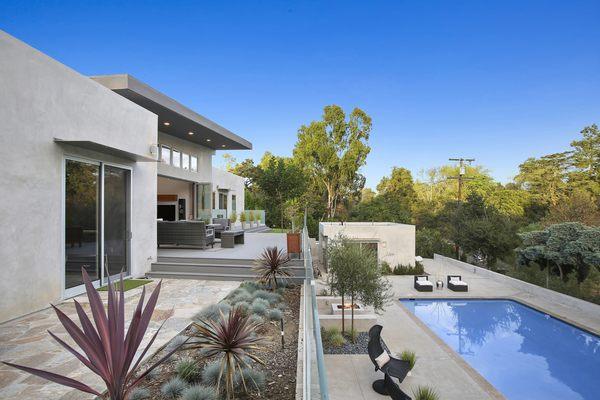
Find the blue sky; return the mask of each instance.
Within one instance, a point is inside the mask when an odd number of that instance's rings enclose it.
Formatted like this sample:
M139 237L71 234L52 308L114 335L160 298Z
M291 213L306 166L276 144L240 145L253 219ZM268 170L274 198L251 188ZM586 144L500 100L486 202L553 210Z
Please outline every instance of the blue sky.
M366 167L367 185L372 187L395 166L406 166L417 176L420 170L446 163L447 157L474 157L500 181L508 181L525 158L565 150L583 126L600 122L600 1L306 1L300 2L266 1L213 2L137 1L1 1L0 6L0 28L86 75L120 73L131 74L253 142L255 150L235 153L236 159L259 158L267 150L280 155L291 155L298 127L320 117L323 105L337 104L349 110L357 105L373 117L372 150Z

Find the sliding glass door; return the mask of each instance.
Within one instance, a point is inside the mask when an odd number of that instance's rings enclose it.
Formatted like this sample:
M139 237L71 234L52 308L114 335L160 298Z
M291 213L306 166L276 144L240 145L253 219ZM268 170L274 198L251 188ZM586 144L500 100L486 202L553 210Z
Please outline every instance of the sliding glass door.
M130 195L129 191L130 185L130 170L108 165L104 165L104 210L103 226L105 267L107 270L103 271L105 275L113 276L123 272L125 276L129 274L130 220Z
M83 267L96 285L106 281L108 276L113 276L123 272L125 276L130 273L131 203L131 170L107 164L75 159L65 159L65 271L65 298L83 292L81 271Z
M65 169L65 291L75 288L83 284L81 271L83 267L93 281L100 279L99 256L99 236L100 206L99 202L101 165L67 159Z

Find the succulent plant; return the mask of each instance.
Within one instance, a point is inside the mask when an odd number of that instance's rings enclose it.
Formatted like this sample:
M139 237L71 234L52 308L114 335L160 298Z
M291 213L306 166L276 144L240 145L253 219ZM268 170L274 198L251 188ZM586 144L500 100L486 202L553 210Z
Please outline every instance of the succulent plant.
M280 281L285 281L291 277L291 274L286 266L290 260L289 256L282 249L280 250L276 247L267 247L256 261L253 269L259 276L258 281L269 286L271 289L277 289Z

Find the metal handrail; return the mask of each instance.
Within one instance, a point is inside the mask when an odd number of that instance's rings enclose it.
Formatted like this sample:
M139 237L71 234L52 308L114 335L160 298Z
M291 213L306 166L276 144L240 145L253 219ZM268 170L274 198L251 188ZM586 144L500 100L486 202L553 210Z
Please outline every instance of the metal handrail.
M311 365L310 358L312 352L311 345L309 325L310 320L309 311L312 315L312 335L314 336L319 382L320 396L322 400L329 400L328 384L324 362L323 349L316 295L316 291L313 268L312 256L305 216L305 222L302 234L302 240L305 271L304 294L304 299L303 303L304 311L304 339L303 384L303 400L311 400Z

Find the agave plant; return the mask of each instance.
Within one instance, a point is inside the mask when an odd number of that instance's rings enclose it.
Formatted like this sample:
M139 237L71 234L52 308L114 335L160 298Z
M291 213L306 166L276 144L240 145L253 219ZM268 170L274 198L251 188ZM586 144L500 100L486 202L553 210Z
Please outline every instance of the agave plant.
M262 283L268 285L269 287L277 289L278 285L278 280L285 281L292 275L288 270L287 264L290 260L289 256L281 249L279 251L276 245L275 247L267 247L256 261L253 270L259 274L258 280Z
M207 357L217 356L220 367L219 375L217 381L217 391L219 391L222 380L227 400L233 398L235 391L234 383L236 376L242 376L243 390L247 392L246 383L242 375L242 369L249 367L248 360L264 364L253 352L259 350L262 339L254 334L260 323L253 322L245 315L239 307L235 307L227 314L220 313L220 317L216 319L207 319L194 322L196 340L185 348L192 349L197 348L202 349L202 356Z
M125 304L123 279L121 275L118 295L112 281L108 285L108 307L106 312L101 297L93 285L86 271L82 267L82 273L94 323L90 319L79 303L74 301L81 328L58 308L52 305L63 327L84 354L78 351L49 331L52 338L73 355L89 369L103 380L111 400L126 400L132 390L145 376L180 348L174 348L142 373L136 374L141 361L155 340L164 322L155 333L135 362L135 355L144 337L160 293L161 283L160 281L151 294L144 308L145 289L144 287L127 332L125 332ZM59 384L99 396L101 393L80 381L51 372L25 366L4 362L5 364Z

